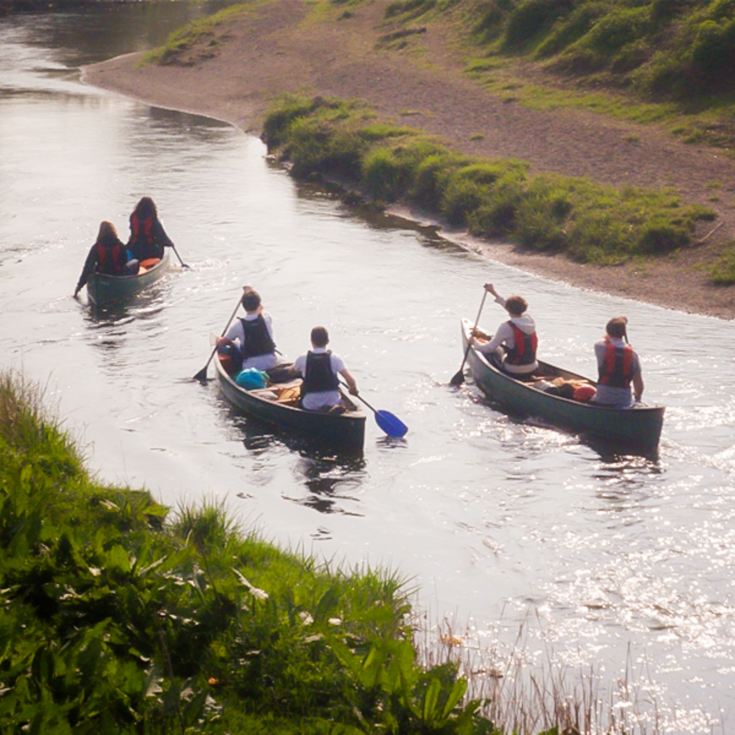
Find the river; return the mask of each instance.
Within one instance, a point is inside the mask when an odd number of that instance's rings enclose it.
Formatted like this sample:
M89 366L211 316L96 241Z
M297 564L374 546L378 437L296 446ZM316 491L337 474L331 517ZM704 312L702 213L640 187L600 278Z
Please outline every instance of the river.
M276 543L351 567L368 564L393 570L406 580L431 626L446 621L456 636L490 650L511 647L530 667L559 666L572 673L592 670L603 699L621 677L631 683L646 732L722 733L735 730L735 349L731 322L673 311L574 288L488 261L400 218L363 216L318 187L298 184L267 158L262 142L218 121L151 107L80 83L79 66L159 42L183 18L215 6L135 3L70 13L0 18L0 367L19 369L44 387L46 403L83 449L89 468L106 482L144 486L172 508L204 502L222 503L234 517ZM458 319L475 316L485 281L493 281L500 292L525 294L540 331L543 358L587 375L595 369L592 347L610 316L627 313L631 340L642 356L647 399L668 406L658 457L626 456L599 449L564 433L512 419L488 406L469 379L459 391L447 387L462 359ZM202 386L190 379L208 360L211 335L221 331L245 282L257 287L274 320L277 344L291 358L306 350L310 327L324 323L371 405L396 413L411 429L404 442L387 440L369 416L365 453L360 460L320 454L238 417L222 399L215 381ZM173 267L163 280L125 307L99 313L71 294L101 219L112 219L124 239L131 207L145 193L155 197L163 222L190 270ZM491 331L504 318L499 306L487 303L482 324Z

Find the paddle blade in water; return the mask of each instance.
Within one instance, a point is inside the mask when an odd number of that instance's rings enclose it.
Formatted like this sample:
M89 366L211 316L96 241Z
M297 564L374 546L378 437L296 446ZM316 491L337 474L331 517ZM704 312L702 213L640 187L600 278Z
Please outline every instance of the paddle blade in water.
M193 380L197 380L201 382L206 382L207 380L207 368L206 366L196 374L193 376Z
M450 385L455 387L460 385L465 381L463 370L461 369L452 377L450 381Z
M408 427L399 419L394 415L387 411L383 410L375 411L375 418L378 425L388 436L396 438L402 437L408 432Z

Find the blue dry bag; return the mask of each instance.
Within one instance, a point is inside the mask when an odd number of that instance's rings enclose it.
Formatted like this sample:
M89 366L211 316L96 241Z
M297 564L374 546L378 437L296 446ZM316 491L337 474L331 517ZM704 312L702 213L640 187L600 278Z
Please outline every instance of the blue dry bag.
M248 368L239 372L235 380L238 385L248 390L262 388L266 387L268 377L266 373L255 368Z

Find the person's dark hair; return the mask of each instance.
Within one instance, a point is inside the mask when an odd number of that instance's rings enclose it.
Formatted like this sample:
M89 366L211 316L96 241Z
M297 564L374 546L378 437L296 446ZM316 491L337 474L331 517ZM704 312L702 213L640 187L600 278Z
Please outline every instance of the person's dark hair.
M246 311L254 311L261 305L261 298L257 291L251 289L244 292L242 299L242 304Z
M528 305L525 299L519 296L515 295L507 298L505 304L506 309L512 316L520 316L528 309Z
M150 216L157 218L157 208L152 198L145 196L140 199L135 208L135 212L139 218L144 219Z
M314 347L319 347L321 348L326 347L329 341L329 336L327 331L325 327L321 326L316 326L311 331L311 342Z
M609 320L606 326L606 331L609 336L617 338L625 338L627 331L627 317L623 316L615 317Z
M115 244L119 241L118 235L114 226L110 221L101 221L96 242L104 246L111 246Z

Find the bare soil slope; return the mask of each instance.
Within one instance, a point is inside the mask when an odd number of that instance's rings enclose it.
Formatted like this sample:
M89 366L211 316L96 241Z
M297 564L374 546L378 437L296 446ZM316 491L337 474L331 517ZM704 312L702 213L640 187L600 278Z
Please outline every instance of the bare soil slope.
M679 309L735 318L735 287L713 287L701 267L735 236L735 158L715 149L684 145L656 128L625 123L578 110L537 111L497 98L463 73L461 60L439 27L430 26L412 37L409 47L397 51L382 47L379 39L391 30L382 19L387 0L357 5L350 16L329 22L320 21L304 0L274 0L217 29L217 45L202 44L181 54L173 64L138 66L138 55L123 56L85 69L85 80L159 105L214 116L258 134L268 104L274 96L289 91L365 100L380 112L442 137L450 146L467 153L495 157L517 157L529 161L533 169L587 177L619 186L674 187L687 201L703 203L718 212L720 228L702 244L663 258L611 268L577 264L561 256L539 255L505 245L488 243L472 244L492 258L583 286ZM711 201L715 185L719 201Z

